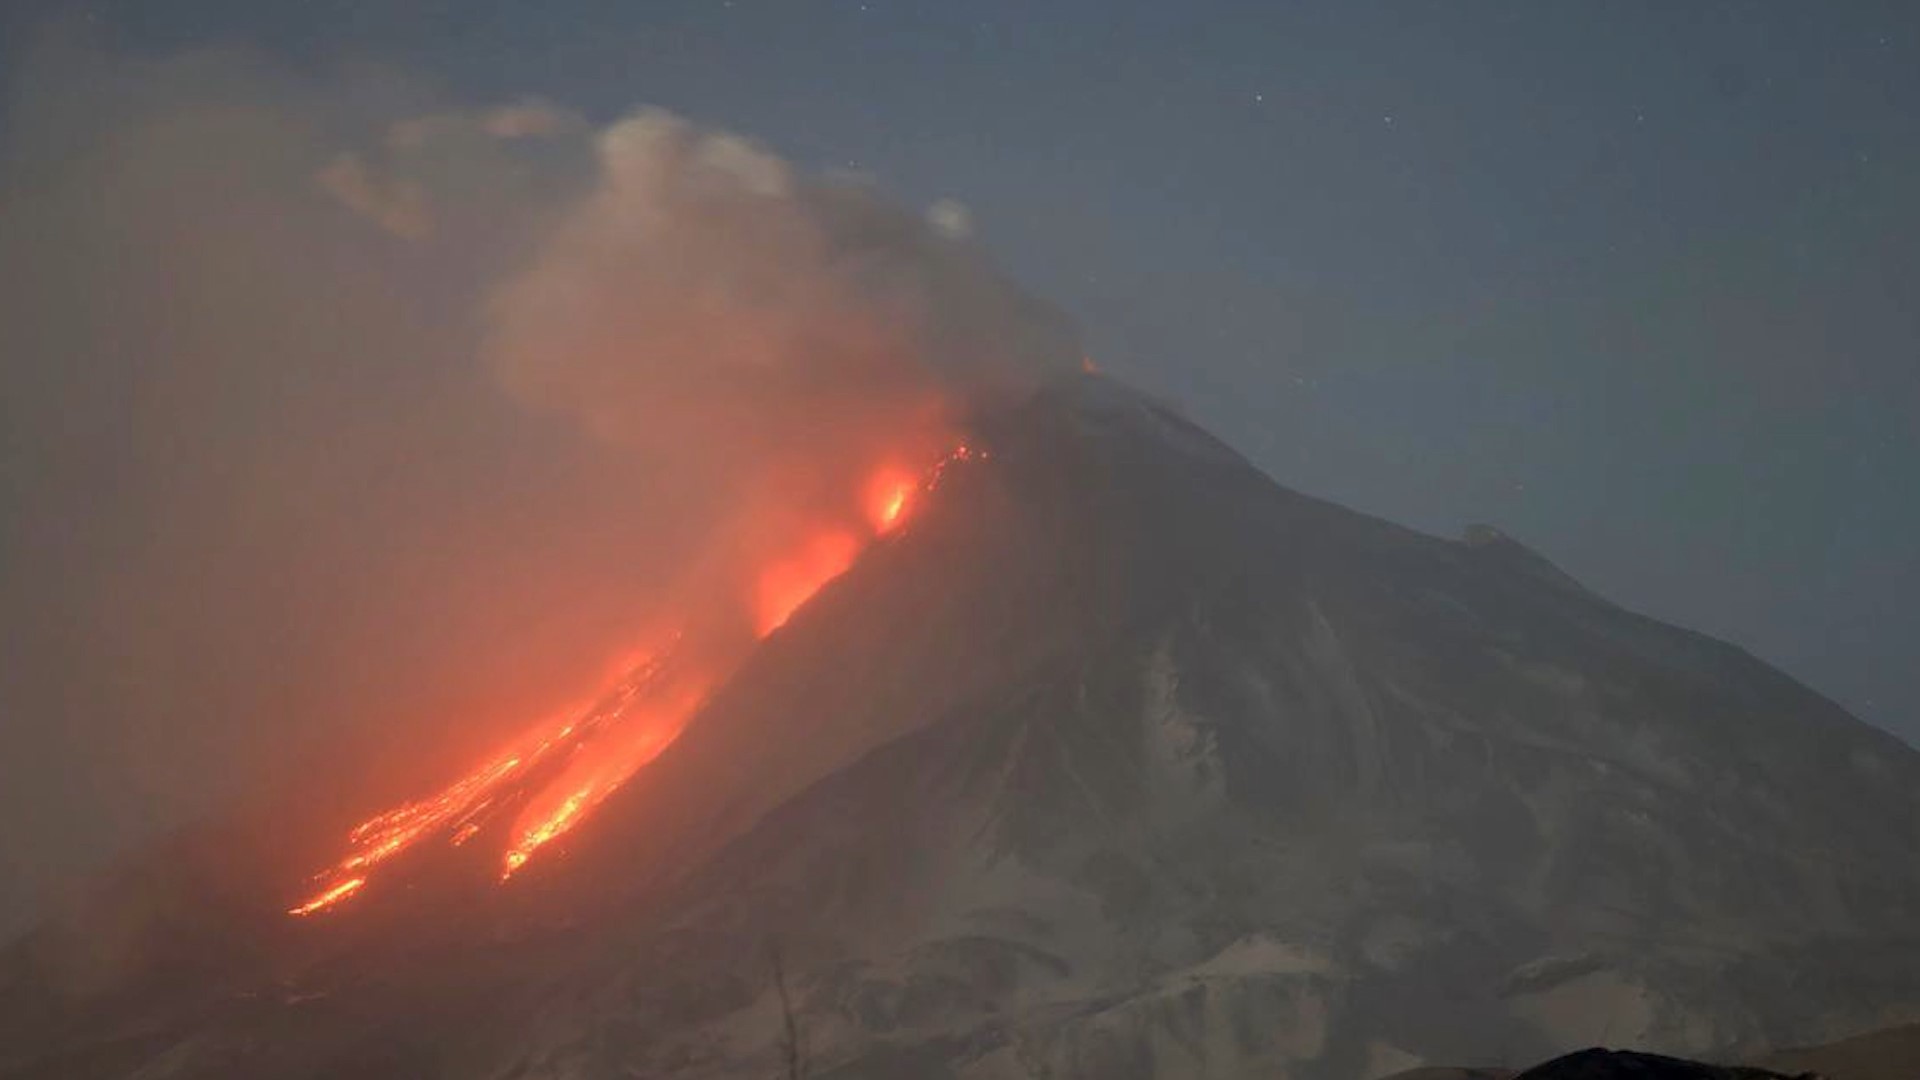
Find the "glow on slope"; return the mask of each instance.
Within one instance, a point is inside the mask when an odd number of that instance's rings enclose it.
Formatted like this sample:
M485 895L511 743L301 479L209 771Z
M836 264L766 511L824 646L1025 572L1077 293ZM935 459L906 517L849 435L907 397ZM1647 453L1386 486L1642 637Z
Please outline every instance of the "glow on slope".
M530 729L510 747L431 796L377 814L350 830L347 855L316 876L317 890L287 911L300 918L324 912L361 893L376 870L436 836L457 848L512 811L499 877L506 882L546 845L571 832L628 779L664 752L678 737L712 690L744 660L756 641L782 626L819 590L850 568L868 542L902 528L922 493L933 490L951 466L984 456L963 443L918 474L892 464L875 469L861 491L866 530L842 523L827 524L757 573L747 604L753 639L722 635L691 643L677 634L664 649L636 653L618 667L614 681L587 705L572 707Z
M529 860L537 849L572 830L604 799L674 742L708 693L711 681L698 677L682 677L624 713L619 726L574 756L559 775L530 799L509 830L510 844L502 858L501 880L507 880Z
M337 883L303 903L289 910L289 914L297 916L306 916L329 907L355 893L367 883L365 877L353 877Z
M849 569L863 546L862 540L853 532L841 529L828 529L817 534L793 554L770 565L760 574L755 593L755 631L762 638L786 623L791 616L826 584Z
M643 655L612 690L588 709L572 708L534 728L511 748L431 796L401 805L359 823L349 833L349 854L319 876L322 883L314 894L287 911L302 917L324 911L358 892L366 883L366 874L427 838L450 830L455 847L472 837L501 795L531 772L548 765L613 718L649 682L660 665L657 658Z

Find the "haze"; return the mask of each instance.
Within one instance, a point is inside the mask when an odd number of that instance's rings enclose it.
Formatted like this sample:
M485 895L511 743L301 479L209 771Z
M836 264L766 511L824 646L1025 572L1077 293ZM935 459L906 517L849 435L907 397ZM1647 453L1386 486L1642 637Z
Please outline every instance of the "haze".
M1005 366L1022 371L1092 355L1102 368L1170 397L1285 484L1436 533L1492 521L1625 605L1732 639L1910 742L1920 734L1920 700L1905 659L1920 645L1920 319L1920 27L1906 5L1642 5L1589 11L1371 14L1345 7L943 4L557 6L472 15L407 2L375 8L110 4L9 8L0 215L1 381L0 923L9 925L134 841L295 773L353 764L355 783L403 791L595 672L726 522L785 444L884 422L814 407L837 386L892 407L955 373L936 358L955 335L1028 343ZM913 336L915 363L829 369L767 414L687 407L706 387L676 380L731 319L691 324L686 352L639 376L594 362L644 287L588 299L583 320L525 329L501 299L607 231L594 219L557 248L550 231L608 181L595 141L626 120L747 136L858 222L889 272L966 302L951 310L848 288L787 239L822 203L771 220L744 257L793 267L841 313L823 325L757 324L857 361L889 333ZM618 272L676 279L681 263Z

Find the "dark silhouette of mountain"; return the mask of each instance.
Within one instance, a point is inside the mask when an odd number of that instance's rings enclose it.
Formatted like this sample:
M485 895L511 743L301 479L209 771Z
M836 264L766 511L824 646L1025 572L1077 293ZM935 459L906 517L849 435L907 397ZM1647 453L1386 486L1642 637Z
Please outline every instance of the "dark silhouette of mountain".
M767 1077L780 1072L783 1017L768 974L768 948L779 948L813 1077L1247 1077L1349 1080L1447 1061L1533 1062L1596 1042L1721 1059L1843 1035L1920 1008L1920 754L1734 647L1621 610L1495 530L1438 540L1283 489L1168 408L1105 379L1085 377L979 422L987 459L953 471L905 532L877 547L772 635L675 744L551 858L498 889L453 856L417 868L414 886L296 926L241 887L206 893L202 875L132 889L166 932L106 902L136 957L76 980L70 958L101 914L20 945L0 984L0 1077Z
M1920 1025L1904 1025L1819 1046L1799 1047L1771 1052L1753 1066L1722 1066L1633 1052L1590 1049L1576 1052L1522 1072L1511 1069L1427 1066L1395 1074L1385 1080L1777 1080L1909 1080L1920 1075Z
M1518 1075L1517 1080L1792 1080L1777 1073L1753 1067L1712 1065L1640 1052L1591 1048L1572 1053L1526 1070Z

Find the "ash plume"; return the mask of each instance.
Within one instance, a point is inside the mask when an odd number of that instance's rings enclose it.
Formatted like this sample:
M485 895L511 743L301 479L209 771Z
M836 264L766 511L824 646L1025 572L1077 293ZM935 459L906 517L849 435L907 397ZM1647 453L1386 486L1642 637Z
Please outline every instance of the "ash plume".
M962 241L864 187L806 176L770 151L735 134L705 131L669 113L648 108L613 124L597 135L598 185L565 217L533 262L494 297L492 359L504 382L525 400L571 413L608 439L647 448L683 447L713 438L715 423L749 441L749 449L786 450L831 428L841 412L879 414L935 389L1030 378L1035 371L1078 360L1072 332L1060 314L1019 291ZM954 208L946 203L935 217L951 222Z
M0 928L151 832L321 768L340 768L342 809L440 776L603 666L659 605L730 590L766 534L846 494L856 462L938 434L967 400L1005 392L1079 356L1068 320L1006 280L968 241L965 209L943 202L929 216L892 204L868 186L810 173L749 140L650 109L601 125L535 99L468 107L407 74L362 65L317 78L232 49L158 58L119 56L56 32L14 64L0 168L0 322L10 329L0 381L1 631L9 657L0 688Z
M573 418L604 442L674 465L681 510L731 535L724 548L764 557L751 540L852 489L854 477L882 455L909 449L924 461L938 455L957 407L979 397L1006 394L1049 369L1067 370L1079 355L1071 326L1059 312L1018 289L955 232L952 203L921 216L892 204L870 187L808 174L756 142L729 132L704 129L661 109L642 109L605 127L592 138L596 172L590 191L563 211L528 263L494 290L487 308L486 357L504 387L525 404Z

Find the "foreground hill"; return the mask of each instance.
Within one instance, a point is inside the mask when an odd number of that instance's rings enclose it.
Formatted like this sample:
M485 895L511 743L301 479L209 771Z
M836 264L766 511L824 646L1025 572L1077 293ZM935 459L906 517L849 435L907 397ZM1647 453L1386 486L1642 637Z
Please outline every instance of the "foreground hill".
M1715 1065L1631 1052L1594 1049L1580 1051L1525 1070L1493 1067L1422 1067L1395 1074L1385 1080L1806 1080L1909 1080L1920 1075L1920 1025L1906 1025L1818 1046L1788 1049L1768 1054L1756 1066Z
M1498 1069L1424 1068L1398 1074L1387 1080L1805 1080L1754 1067L1715 1065L1640 1052L1589 1048L1519 1071Z

